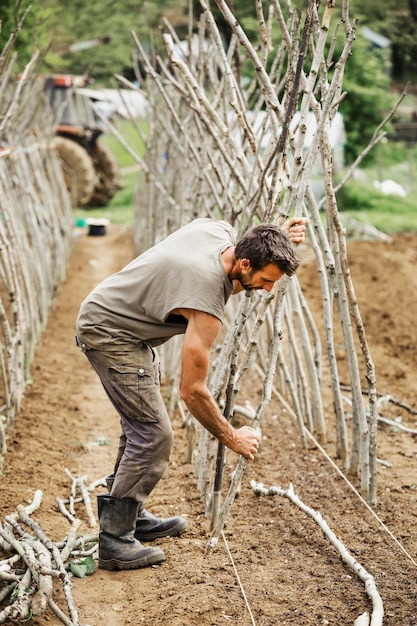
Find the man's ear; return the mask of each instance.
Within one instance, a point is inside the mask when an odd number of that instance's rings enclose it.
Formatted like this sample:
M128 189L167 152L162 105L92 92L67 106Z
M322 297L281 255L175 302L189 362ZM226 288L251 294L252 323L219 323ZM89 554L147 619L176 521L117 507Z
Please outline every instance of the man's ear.
M243 269L247 271L251 269L251 264L249 259L245 258L241 259L240 260L240 265L241 269Z

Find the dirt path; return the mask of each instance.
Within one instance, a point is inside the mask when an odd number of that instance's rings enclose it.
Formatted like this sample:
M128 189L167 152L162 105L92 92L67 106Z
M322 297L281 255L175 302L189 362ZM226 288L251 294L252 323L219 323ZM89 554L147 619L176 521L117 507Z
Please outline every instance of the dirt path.
M299 496L309 505L321 511L330 526L358 561L374 576L385 605L385 626L417 626L417 569L317 450L301 451L296 426L282 407L273 401L265 418L263 445L255 463L250 465L225 530L225 539L209 557L204 553L210 528L195 483L191 465L186 463L186 443L179 416L172 416L176 435L171 465L152 497L148 507L156 514L181 514L187 516L189 527L181 538L156 541L166 551L167 561L160 566L137 571L112 573L97 570L92 576L74 581L74 595L83 626L161 625L168 626L284 626L351 625L360 614L371 609L363 583L349 571L315 524L284 498L255 496L248 483L251 479L286 488L291 482ZM30 501L36 488L44 492L42 507L34 516L53 540L62 540L70 524L57 511L55 496L66 497L70 486L65 467L75 476L88 475L90 482L111 472L118 436L118 421L85 357L73 346L74 324L80 302L95 284L132 258L133 246L129 231L111 225L107 237L89 237L84 234L77 239L67 279L60 292L36 354L32 370L33 378L11 436L1 483L0 520L22 503ZM416 237L398 236L393 244L359 242L349 246L351 266L377 369L380 389L417 408L417 340L414 323L417 306ZM381 425L379 457L392 465L379 465L378 514L413 558L417 559L416 438ZM299 276L318 318L321 312L314 267L304 261ZM416 429L417 416L389 404L385 413ZM62 624L51 612L28 623L45 626ZM98 528L90 529L84 515L81 533L96 532ZM333 453L334 442L330 436L329 449ZM232 469L235 460L229 457L228 464Z

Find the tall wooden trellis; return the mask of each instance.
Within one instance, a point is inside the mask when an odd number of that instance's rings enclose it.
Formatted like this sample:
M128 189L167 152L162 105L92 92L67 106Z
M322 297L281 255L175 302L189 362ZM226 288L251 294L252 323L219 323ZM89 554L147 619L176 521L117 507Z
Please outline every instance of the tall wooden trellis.
M34 55L18 79L15 65L17 57L13 54L14 32L0 56L0 414L0 453L6 453L6 431L19 411L26 386L30 379L30 369L36 345L45 326L54 297L65 275L72 243L73 223L72 211L58 158L52 147L53 127L45 111L42 83L37 77L38 54ZM18 23L16 31L22 26Z
M214 354L209 384L214 397L223 406L237 329L245 317L232 384L234 409L239 406L239 393L243 384L251 384L247 373L261 372L264 381L261 402L251 410L255 425L260 423L275 385L290 405L299 424L301 440L305 444L305 427L324 443L328 426L322 403L324 362L329 373L336 420L337 455L349 472L360 475L362 489L373 506L376 502L376 381L374 367L349 270L344 229L338 214L331 145L331 127L342 98L344 70L354 42L356 24L350 21L347 2L342 2L337 19L334 1L319 5L314 0L307 2L305 11L290 10L286 18L279 0L256 4L260 41L250 42L239 20L238 7L234 15L224 0L215 0L233 35L225 48L208 2L200 0L203 13L196 25L190 10L189 43L181 46L174 28L166 21L163 38L166 55L149 57L133 32L139 62L147 77L141 85L149 100L146 159L138 159L142 169L135 201L135 235L138 252L199 215L221 218L233 224L239 235L258 220L281 224L289 214L309 216L308 241L317 263L323 302L323 325L318 329L296 277L280 281L273 298L255 295L228 304L228 323ZM208 503L212 495L215 443L204 430L200 435L195 464L201 494ZM341 330L349 368L353 419L348 426L341 393L334 337ZM163 347L164 371L172 406L178 401L180 340ZM325 193L319 199L314 195L310 175L319 162ZM312 142L306 145L307 118L312 111L316 125ZM344 36L340 57L334 58L338 31ZM368 406L363 403L361 377L367 378ZM381 127L376 131L368 150L385 135ZM252 66L250 83L243 78L246 67ZM237 486L233 484L226 500L232 501Z

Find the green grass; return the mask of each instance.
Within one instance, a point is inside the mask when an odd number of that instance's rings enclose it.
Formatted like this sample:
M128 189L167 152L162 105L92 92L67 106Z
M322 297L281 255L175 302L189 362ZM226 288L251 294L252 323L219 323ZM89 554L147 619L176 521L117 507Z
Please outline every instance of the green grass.
M392 234L400 232L408 232L417 233L417 213L415 205L410 212L410 205L407 205L402 202L394 199L391 208L385 211L380 208L375 208L371 210L352 211L348 210L341 213L342 216L348 216L356 220L373 226L384 233L388 234Z
M109 219L111 223L126 225L130 226L133 225L133 197L139 173L139 168L129 169L127 171L121 170L121 189L117 191L112 199L107 206L93 209L86 209L80 208L74 209L74 220L79 223L89 218L104 218Z
M399 232L417 232L417 145L408 146L401 142L383 141L375 147L373 163L354 173L353 179L349 180L337 196L338 208L342 214L371 225L388 234ZM401 186L407 193L405 197L384 194L375 188L374 181L383 181L388 179L392 180Z
M373 181L378 179L369 172L363 172L364 180L350 180L339 193L337 197L339 210L342 214L371 225L386 233L405 232L417 232L417 198L413 192L408 192L406 197L384 194L374 188ZM398 181L398 177L392 176L392 180Z
M132 150L142 158L144 157L146 151L146 147L138 133L146 134L146 120L137 120L136 124L139 130L139 133L134 124L128 120L119 119L115 125L115 128L120 134ZM104 143L111 149L117 160L121 168L130 167L137 163L134 158L114 135L109 134L101 137L100 142Z

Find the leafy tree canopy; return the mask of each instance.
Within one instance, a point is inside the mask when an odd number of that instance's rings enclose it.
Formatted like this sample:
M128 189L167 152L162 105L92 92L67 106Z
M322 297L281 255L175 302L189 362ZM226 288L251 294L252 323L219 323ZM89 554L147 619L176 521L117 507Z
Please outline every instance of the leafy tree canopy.
M42 37L44 41L53 31L53 38L49 52L45 59L45 68L51 71L66 71L76 74L89 74L100 82L106 82L114 73L129 74L132 70L132 55L135 48L131 34L132 30L141 38L149 39L148 32L157 25L163 7L155 2L144 4L143 0L130 0L126 2L119 0L102 0L96 3L86 3L82 0L72 0L70 5L62 0L44 0L38 14L42 20ZM69 48L72 44L94 40L104 38L110 42L106 45L98 45L87 49L76 51Z
M351 14L359 19L359 25L366 25L391 40L392 56L392 75L394 80L403 82L407 80L416 81L417 75L417 0L380 0L372 2L363 2L363 0L351 0Z
M99 81L106 81L116 72L130 74L132 67L132 54L135 48L130 33L133 29L144 43L150 44L150 33L160 27L162 15L166 15L181 37L186 37L188 0L103 0L87 3L82 0L33 0L23 28L19 34L15 48L19 55L19 67L27 62L36 47L49 48L46 56L44 70L49 71L66 71L74 73L90 72ZM350 19L359 19L359 28L366 25L389 39L392 44L392 73L395 81L416 80L417 72L417 0L379 0L369 3L358 0L350 0ZM250 37L255 39L258 35L254 0L228 0ZM15 27L16 0L0 0L0 18L2 25L0 37L1 50ZM70 52L67 47L74 43L106 36L111 38L109 46L100 46L77 52ZM292 5L305 11L307 0L293 0ZM196 19L201 11L200 0L192 0ZM29 6L31 0L20 0L19 15ZM227 29L217 11L220 28L227 39ZM287 11L287 2L282 2L283 11ZM216 12L215 2L209 3ZM336 11L341 9L336 2Z
M0 5L0 55L12 34L19 29L19 23L22 26L17 37L14 47L14 51L18 53L17 66L21 70L24 66L30 59L32 54L34 31L35 15L31 8L25 16L26 11L30 6L30 0L23 0L18 6L15 0L1 0Z
M18 52L18 68L20 72L36 47L46 51L42 71L46 73L59 72L91 75L98 84L107 85L116 72L135 80L133 56L136 50L130 31L135 32L147 50L161 45L160 37L153 37L162 23L162 17L166 16L180 38L185 38L188 31L188 0L103 0L87 3L83 0L33 0L14 49ZM390 79L381 51L372 48L361 36L361 26L366 25L392 41L392 79L400 81L417 78L417 0L376 0L369 4L361 0L350 0L350 18L359 20L358 34L351 57L346 65L344 89L349 93L339 108L344 115L349 139L348 150L351 158L366 144L374 128L390 105L387 101ZM0 51L17 25L15 14L21 17L31 0L21 0L17 6L15 0L0 0L0 18L2 25L0 36ZM259 27L253 0L227 0L253 42L259 39ZM71 45L92 40L105 37L109 43L77 51L69 49ZM217 10L218 23L226 43L228 39L227 26ZM293 0L292 5L305 12L308 0ZM194 20L198 19L201 8L199 0L193 0ZM288 2L280 2L284 12L288 11ZM210 5L215 11L215 1L211 0ZM336 10L340 12L340 3L336 3ZM254 70L244 67L244 72Z
M28 61L35 49L40 48L46 51L43 68L44 73L61 72L92 75L98 82L107 83L114 73L132 74L132 57L135 47L131 34L133 30L143 42L149 42L150 33L157 27L164 12L175 9L174 16L182 13L181 4L173 0L166 0L162 2L138 0L102 0L98 2L86 3L82 0L33 0L25 25L19 35L15 48L21 58L20 67ZM3 25L0 37L0 50L2 49L14 28L14 17L16 0L1 0L0 15ZM73 51L71 45L103 38L110 43ZM23 12L23 4L29 5L29 0L23 0L19 12Z

